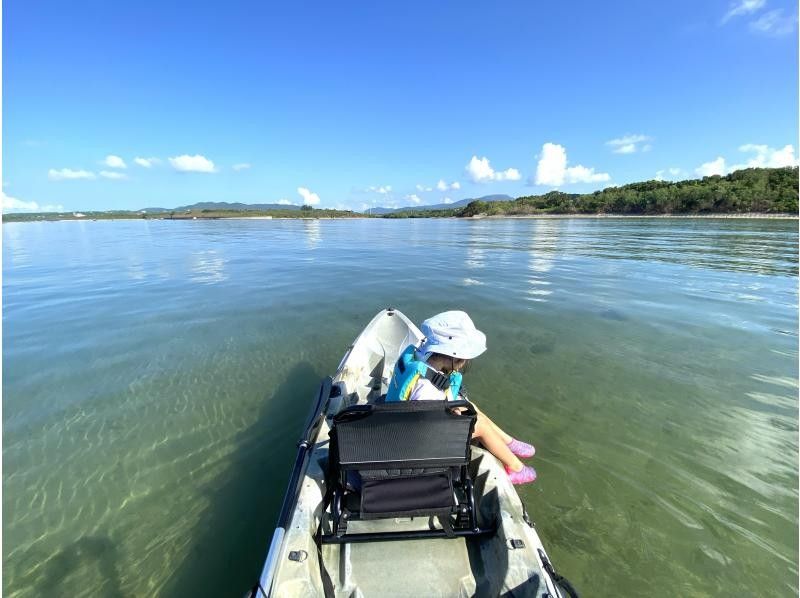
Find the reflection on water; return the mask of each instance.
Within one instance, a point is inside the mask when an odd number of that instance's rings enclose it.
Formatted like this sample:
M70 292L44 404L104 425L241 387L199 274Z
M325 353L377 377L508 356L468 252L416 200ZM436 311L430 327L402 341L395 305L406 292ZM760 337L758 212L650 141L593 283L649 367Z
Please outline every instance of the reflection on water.
M526 298L531 301L546 302L548 296L553 295L553 289L549 286L553 283L548 280L546 275L553 267L553 262L556 251L560 228L555 221L539 220L534 223L532 230L528 267L531 272L528 282L532 285Z
M321 238L321 226L319 220L304 220L303 225L305 236L307 249L314 250L320 244Z
M16 227L3 225L3 247L8 253L10 260L15 268L22 268L30 265L31 263L29 255L22 238L23 229ZM41 225L38 223L31 223L31 232L38 231Z
M486 265L485 259L486 255L485 245L491 240L486 237L486 233L489 229L488 226L481 223L471 223L468 226L468 234L467 239L465 264L468 269L483 269Z
M625 220L590 220L577 230L578 234L571 242L574 253L609 259L637 259L689 265L698 267L766 274L785 272L796 275L798 270L797 261L792 259L793 240L780 233L788 227L796 227L796 221L765 221L758 231L738 222L716 220L709 224L703 220L679 219L642 219L634 235Z
M776 221L639 219L613 220L81 222L3 224L4 596L58 593L62 595L241 595L257 576L314 379L337 366L344 349L378 309L393 304L418 321L447 307L466 309L487 334L489 348L469 374L470 395L511 433L535 441L538 484L520 490L555 563L580 587L595 596L673 596L679 579L681 595L797 595L798 453L797 223Z
M225 259L215 250L206 250L193 253L192 257L191 270L192 274L190 276L191 280L202 283L217 283L227 280L228 276L225 272Z

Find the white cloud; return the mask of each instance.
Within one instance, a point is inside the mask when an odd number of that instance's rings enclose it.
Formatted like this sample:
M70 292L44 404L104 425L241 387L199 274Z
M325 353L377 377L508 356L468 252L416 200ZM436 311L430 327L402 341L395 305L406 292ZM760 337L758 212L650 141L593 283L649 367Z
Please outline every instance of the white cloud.
M320 203L320 198L318 194L311 192L308 188L302 187L298 187L297 190L298 194L302 197L305 205L316 205Z
M457 181L451 182L453 183L448 184L441 178L436 185L436 189L440 191L455 190L460 189L460 183Z
M723 17L721 21L721 25L725 23L733 17L751 14L761 9L766 4L766 0L737 0L731 4L729 9Z
M369 192L375 192L384 195L390 194L393 188L389 185L385 186L370 186L364 191Z
M112 171L106 171L104 170L99 173L101 177L109 179L121 180L122 179L127 179L127 176L123 173L116 172Z
M124 169L128 167L121 157L114 155L107 155L102 163L109 168Z
M651 145L644 143L652 140L649 136L638 134L627 134L622 137L613 139L606 142L607 146L611 147L614 153L625 154L635 153L638 151L645 152L651 150Z
M38 212L61 212L65 210L62 205L44 205L40 206L37 202L33 201L26 202L13 197L11 197L0 191L0 195L2 196L2 208L3 212L21 211Z
M535 180L536 184L559 186L564 183L567 163L566 151L562 146L550 143L544 143L537 166L536 176Z
M422 199L415 194L405 195L405 199L414 203L415 204L420 204Z
M477 156L473 156L467 166L467 173L474 182L482 182L494 180L495 172L491 167L487 158L478 159Z
M595 173L594 169L579 165L567 167L567 156L565 148L560 145L547 142L543 145L537 166L535 184L558 187L566 183L589 183L610 181L610 175L606 173Z
M778 37L790 34L795 30L798 20L797 14L791 15L783 15L783 9L776 9L765 13L756 20L750 23L750 28L755 32L775 37Z
M192 156L186 154L178 156L167 158L175 170L182 172L189 172L212 173L216 173L216 167L212 161L201 155L197 154Z
M736 164L731 166L730 172L745 168L760 167L775 168L798 165L798 161L795 157L794 152L794 148L791 144L779 149L775 149L766 145L752 144L746 144L739 147L739 151L754 154L745 164Z
M442 203L449 204L453 203L453 200L450 198L449 197L445 197Z
M474 154L469 163L466 167L466 171L471 180L476 183L482 183L492 181L517 181L522 178L518 170L514 168L509 168L503 171L495 171L491 166L487 157L478 158Z
M291 202L287 199L279 199L276 203L280 205L291 205Z
M656 172L656 180L659 181L672 180L680 174L681 174L681 168L666 168ZM669 176L666 175L669 174Z
M92 172L84 170L73 170L68 168L64 168L59 170L53 169L49 169L48 174L48 179L56 181L64 180L87 179L95 179L96 175Z
M669 168L660 170L656 172L655 180L660 181L673 179L681 174L681 169L676 167L671 167ZM669 176L665 176L667 172Z
M743 163L735 164L726 167L726 161L722 156L710 162L705 163L695 169L695 173L701 176L722 175L746 168L776 168L800 165L800 161L795 156L795 148L790 144L778 149L772 148L763 144L744 144L738 148L740 152L751 154L750 159Z
M608 181L611 177L606 173L595 173L594 168L590 168L580 165L566 168L566 180L570 183L587 183Z
M135 157L133 162L138 165L145 168L151 168L152 166L161 161L157 158L153 157L149 158Z
M433 190L433 188L431 187L426 187L420 184L416 184L416 190L422 192L429 192Z
M233 170L238 171L249 169L251 168L251 164L249 163L237 163L239 164L235 164L232 166Z
M702 164L702 165L695 169L695 173L703 177L707 176L722 175L726 174L725 161L723 157L719 157L714 160Z

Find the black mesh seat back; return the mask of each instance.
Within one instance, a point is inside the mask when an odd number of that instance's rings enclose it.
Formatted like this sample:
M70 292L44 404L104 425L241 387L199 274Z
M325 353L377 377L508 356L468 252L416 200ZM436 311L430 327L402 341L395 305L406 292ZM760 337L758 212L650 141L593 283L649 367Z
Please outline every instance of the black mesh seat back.
M471 414L464 415L452 414L446 409L445 401L392 402L380 405L350 407L335 417L332 435L339 468L364 470L397 468L456 467L469 464L469 444L476 417Z

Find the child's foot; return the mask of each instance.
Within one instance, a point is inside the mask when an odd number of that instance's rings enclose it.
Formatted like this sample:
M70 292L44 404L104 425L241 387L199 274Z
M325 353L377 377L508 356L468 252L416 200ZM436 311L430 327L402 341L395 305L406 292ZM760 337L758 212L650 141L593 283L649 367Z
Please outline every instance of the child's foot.
M529 458L534 456L536 451L534 446L513 438L508 444L508 446L512 453L518 457L523 458Z
M531 467L523 465L522 469L518 471L512 471L507 465L505 469L513 485L516 485L530 483L536 480L537 476L536 471Z

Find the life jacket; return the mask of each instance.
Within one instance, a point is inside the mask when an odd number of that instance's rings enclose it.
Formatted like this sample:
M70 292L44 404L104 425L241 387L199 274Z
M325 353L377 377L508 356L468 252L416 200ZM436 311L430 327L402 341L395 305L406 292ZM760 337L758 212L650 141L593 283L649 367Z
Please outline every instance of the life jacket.
M415 345L411 345L403 351L395 365L392 378L389 384L385 402L402 401L408 400L418 381L422 378L429 380L437 389L444 392L447 400L457 400L462 381L462 374L458 372L453 372L447 375L433 368L423 361L417 358L417 353Z

